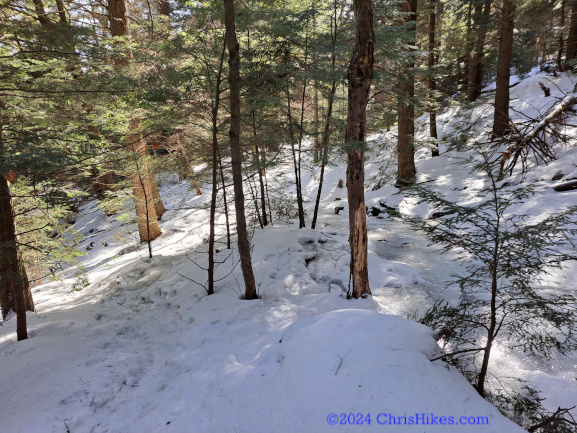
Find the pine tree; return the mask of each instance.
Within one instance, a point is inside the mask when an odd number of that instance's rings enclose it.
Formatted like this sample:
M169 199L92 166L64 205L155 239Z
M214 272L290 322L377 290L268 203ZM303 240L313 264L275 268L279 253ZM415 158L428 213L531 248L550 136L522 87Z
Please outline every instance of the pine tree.
M444 251L457 251L456 261L464 262L464 274L454 277L453 285L459 287L461 295L457 303L438 302L424 314L423 322L433 328L449 349L447 355L440 357L454 360L473 383L480 396L487 396L486 384L491 365L492 348L497 342L516 341L525 354L549 356L555 351L566 354L576 349L577 314L573 307L576 299L573 295L553 295L537 289L536 285L549 270L562 267L566 261L575 259L567 251L576 235L575 222L576 207L566 209L556 214L544 215L536 220L528 215L514 213L512 207L521 203L532 194L531 188L522 186L508 187L498 180L488 154L482 152L480 161L473 164L475 172L485 172L485 187L476 194L479 201L471 205L461 206L424 187L413 187L413 194L430 205L439 217L432 220L407 219L413 227L424 232L431 243L441 245Z

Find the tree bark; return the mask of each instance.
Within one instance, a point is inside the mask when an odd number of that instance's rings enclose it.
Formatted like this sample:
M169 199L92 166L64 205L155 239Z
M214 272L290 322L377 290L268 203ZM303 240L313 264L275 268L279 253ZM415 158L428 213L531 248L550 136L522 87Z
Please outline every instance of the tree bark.
M334 100L337 88L337 81L333 78L327 104L327 113L324 126L320 151L321 163L321 168L319 182L311 228L315 230L324 180L325 169L328 159L328 149L330 133L330 127L333 109ZM340 15L337 12L337 0L333 2L332 30L331 39L332 44L331 46L332 74L334 75L336 68L336 45L338 34L340 17L342 17L342 8Z
M577 0L572 1L571 17L570 24L569 33L567 41L567 49L565 63L565 70L572 68L569 64L569 62L577 57Z
M287 96L288 111L287 112L288 118L290 139L292 156L293 156L293 163L295 175L295 183L297 198L297 203L299 219L299 228L304 228L305 226L304 209L303 202L301 185L300 180L300 153L299 156L299 161L297 161L297 151L295 147L295 139L293 125L290 91L288 85L286 90ZM299 146L300 149L300 143Z
M14 213L8 182L4 176L0 176L0 305L4 320L10 312L16 313L17 327L17 341L28 339L26 311L34 311L34 305L27 275L18 246Z
M154 196L151 188L148 161L147 163L148 153L146 144L139 135L134 134L127 137L131 144L136 170L131 176L133 187L133 194L135 198L135 207L136 211L138 228L141 242L149 242L159 237L162 233L157 219Z
M333 107L334 97L336 93L337 83L333 81L327 105L327 114L324 127L321 146L320 150L321 154L321 168L319 182L314 211L311 227L312 229L316 229L316 224L318 216L318 213L324 180L324 175L325 169L328 159L328 150L330 127ZM334 69L336 59L333 55L333 67Z
M366 219L366 209L364 197L364 153L366 134L366 107L368 102L373 72L375 37L373 26L373 8L371 0L354 0L354 11L356 27L356 46L350 64L348 74L349 91L348 96L348 109L346 133L346 140L348 147L347 183L349 214L349 240L351 252L350 272L352 279L352 291L349 287L349 296L357 298L371 294L369 283L367 258L368 250Z
M170 10L169 3L167 0L158 0L157 5L158 11L160 15L162 15L167 18L169 17Z
M245 299L250 300L258 298L253 270L245 215L242 173L242 158L240 144L241 121L240 104L240 64L239 45L236 34L235 21L234 0L224 0L225 14L225 35L229 56L230 111L231 115L229 135L230 139L232 171L235 196L235 204L237 228L238 247L245 286Z
M559 48L557 56L557 69L560 71L564 70L564 66L562 62L562 57L564 49L564 42L563 31L561 31L559 35ZM563 29L565 25L565 12L566 0L561 0L561 10L560 27Z
M50 30L51 28L52 22L49 18L48 15L45 10L43 5L42 0L33 0L34 5L37 16L37 18L42 27L46 30Z
M428 64L430 76L427 81L427 88L429 89L430 93L429 123L430 137L436 141L432 150L432 157L439 156L439 149L436 140L438 139L436 115L436 99L435 94L436 90L435 69L436 59L435 52L436 14L437 0L429 0L429 23L428 34L429 38L428 43Z
M131 149L135 158L136 172L131 177L135 199L135 207L140 238L144 242L150 242L160 236L162 232L158 224L158 220L165 211L157 187L154 173L150 169L148 162L148 150L146 144L139 135L134 134L127 138L131 144ZM129 23L126 11L126 0L108 0L108 6L110 29L113 37L120 37L128 35L129 29ZM116 59L116 65L125 67L129 66L129 56L121 59ZM139 121L133 120L130 126L132 131L138 129ZM149 254L151 248L149 243Z
M407 52L410 57L403 72L402 82L400 88L402 93L399 95L398 112L398 143L397 147L398 157L398 167L397 186L404 186L413 184L415 182L416 172L414 157L414 133L415 129L414 120L414 110L413 99L415 94L414 73L414 60L412 57L413 48L409 48ZM415 46L415 41L417 10L417 0L406 0L401 5L401 11L405 13L405 23L413 23L410 27L411 37L408 45Z
M497 69L496 92L495 99L493 133L493 137L501 137L507 133L510 127L509 108L509 100L510 96L509 89L511 61L512 61L513 38L514 28L515 0L504 0L502 10L499 51L499 55Z
M224 44L221 54L218 72L216 78L214 102L212 110L212 189L210 213L209 251L208 264L208 295L214 294L214 283L215 261L214 256L216 213L216 206L218 187L218 127L218 116L221 94L220 89L225 52L226 48Z
M475 4L474 22L477 33L477 39L474 53L470 60L468 81L467 98L467 102L473 102L480 96L482 87L484 70L483 66L484 62L484 50L486 39L488 22L490 15L490 11L492 0L485 0L484 5L482 1Z

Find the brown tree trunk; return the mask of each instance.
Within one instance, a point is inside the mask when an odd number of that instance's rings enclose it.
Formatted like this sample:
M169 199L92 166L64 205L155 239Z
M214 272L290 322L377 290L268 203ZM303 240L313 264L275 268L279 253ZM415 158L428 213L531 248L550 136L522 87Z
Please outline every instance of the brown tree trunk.
M311 228L315 230L324 180L325 169L328 159L328 149L330 133L330 127L333 109L334 100L337 88L337 81L333 79L330 92L328 97L327 108L327 113L324 126L320 151L321 153L321 168L319 182ZM343 9L341 9L340 17L338 13L337 2L336 0L333 2L332 31L331 35L332 49L331 51L332 67L331 71L334 75L336 67L336 43L339 30L339 24Z
M337 83L333 81L327 107L327 114L324 127L320 152L321 152L321 168L319 180L319 184L315 204L314 212L311 227L312 229L316 229L316 225L322 192L325 168L328 160L328 150L330 126L332 114L334 97L336 93ZM336 59L333 54L333 67L334 69Z
M225 176L224 175L224 171L220 151L220 147L217 147L217 154L219 167L220 177L222 183L223 191L223 199L225 219L226 225L227 245L227 249L231 250L231 237L230 226L227 197Z
M288 109L287 113L288 117L290 141L291 145L291 150L293 158L293 162L295 177L295 183L297 198L297 203L299 219L299 228L306 228L304 214L304 209L300 179L300 175L299 171L300 163L297 159L297 151L295 147L295 140L293 124L291 102L290 91L287 84L287 103ZM300 160L300 153L299 158Z
M165 211L164 207L160 198L154 174L151 170L147 161L148 151L146 144L139 135L134 134L128 138L135 159L136 171L131 177L133 185L133 193L135 197L135 207L140 237L141 241L149 242L159 237L161 232L158 220ZM129 23L126 11L126 0L108 0L108 9L111 34L115 37L126 36L129 31ZM129 57L116 59L116 66L129 66ZM131 122L131 130L137 130L140 122L135 120ZM149 243L149 254L151 248Z
M506 134L509 129L510 118L509 117L509 99L510 95L509 88L513 43L515 4L515 0L503 0L500 36L499 53L497 72L495 104L493 131L493 137L500 137Z
M158 11L160 15L162 15L167 18L169 17L170 10L169 6L169 2L166 0L158 0L157 5Z
M56 2L58 10L59 17L62 24L68 24L68 22L66 14L66 10L64 6L64 4L62 0L56 0Z
M480 96L482 87L483 77L484 49L487 33L487 28L492 0L485 0L485 5L482 2L476 3L475 8L474 22L477 33L477 39L474 53L470 60L469 67L467 98L468 102L473 102Z
M561 72L564 68L562 61L562 57L564 49L564 42L563 31L561 31L559 35L559 47L556 64L557 64L557 69ZM563 29L565 25L565 10L566 0L561 0L561 10L560 27Z
M352 280L352 291L349 287L349 296L357 298L371 294L369 283L367 258L368 250L366 219L366 209L364 197L364 153L366 134L366 107L368 102L373 72L375 37L373 29L373 8L371 0L354 0L354 11L356 26L356 45L350 64L348 74L349 91L348 96L348 109L346 133L346 140L348 147L347 184L350 229L349 240L351 252L350 273Z
M255 141L253 151L253 156L258 172L260 191L261 210L257 212L262 213L262 219L261 221L263 226L268 226L268 219L266 207L266 198L264 180L265 173L264 162L264 156L262 161L261 159L259 149L257 142L257 133L256 116L256 112L253 108L252 112L252 116L253 136Z
M398 169L397 186L404 186L413 184L415 180L416 172L414 157L414 133L415 129L414 120L414 110L413 99L415 94L414 73L414 60L412 57L412 51L410 48L408 52L410 57L403 73L403 81L400 87L402 92L399 97L398 110L398 144L397 148L398 156ZM406 0L401 5L401 11L405 13L405 23L415 23L410 26L411 38L409 45L414 46L415 41L417 10L417 0Z
M210 214L209 252L208 263L208 295L214 294L214 282L215 262L214 258L215 232L215 226L216 206L218 187L218 114L221 95L220 88L225 51L226 46L223 46L220 61L218 73L216 77L215 96L212 112L212 187Z
M242 158L240 144L241 121L240 104L240 63L239 46L236 35L235 24L234 0L224 0L225 13L226 41L229 55L230 110L231 114L229 135L230 139L232 171L235 196L235 204L237 228L238 247L245 286L245 299L250 300L258 298L252 264L250 246L246 224L242 172Z
M569 64L569 62L577 57L577 0L572 1L571 17L570 24L569 33L567 41L567 49L565 63L565 69L570 69L571 67Z
M33 0L34 5L38 20L42 26L45 30L50 30L51 28L52 23L48 16L48 15L45 10L43 5L42 0Z
M162 201L160 195L154 172L150 170L149 178L149 182L151 189L152 197L154 204L155 211L157 216L157 219L160 220L166 211ZM146 146L145 148L146 152L146 156L148 156L148 150ZM197 184L197 193L200 188Z
M430 137L436 141L432 150L432 157L439 156L439 149L436 140L438 139L436 115L436 99L435 94L436 90L435 69L436 60L435 51L435 43L436 21L437 19L436 14L437 0L429 0L429 6L430 10L429 15L429 25L428 34L429 38L428 43L428 64L430 76L427 81L427 86L430 92L431 105L429 111L429 123Z
M97 167L93 167L92 171L93 185L96 195L99 200L105 200L105 191L111 191L113 187L113 176L112 172L108 172L103 175L101 175ZM100 130L97 126L93 125L88 125L87 127L90 132L89 136L92 139L97 139L100 135ZM90 111L88 109L88 114Z
M322 152L322 150L319 138L319 98L318 83L319 82L315 81L314 88L313 111L314 119L313 117L314 127L314 162L317 163L319 162Z
M34 311L34 305L26 272L18 246L14 213L8 182L4 176L0 174L0 305L4 320L10 312L16 312L17 328L17 337L18 341L28 338L26 314L27 311Z
M159 237L162 233L157 218L155 207L155 202L149 179L150 179L148 163L147 161L148 153L146 144L139 135L135 134L127 137L131 144L136 170L131 176L133 187L133 192L139 232L141 242L149 242Z

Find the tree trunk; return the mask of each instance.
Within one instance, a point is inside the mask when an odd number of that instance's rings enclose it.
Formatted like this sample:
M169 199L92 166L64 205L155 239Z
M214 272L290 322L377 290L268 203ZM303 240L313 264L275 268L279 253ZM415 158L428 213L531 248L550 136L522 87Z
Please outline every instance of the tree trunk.
M569 33L567 41L567 49L565 63L565 70L572 68L569 64L569 62L577 57L577 0L572 1L571 17L570 24Z
M160 195L154 172L150 169L149 179L149 183L151 188L153 203L154 201L154 206L157 218L157 220L161 220L162 217L166 211L162 201ZM146 156L148 156L147 146L145 146ZM198 192L199 187L197 187Z
M218 73L216 77L215 96L212 112L212 189L210 213L209 253L208 262L208 295L214 294L214 282L215 262L214 258L215 232L215 222L216 206L218 187L218 114L221 95L220 88L226 46L223 46L220 60Z
M317 220L324 179L325 168L328 160L328 150L330 127L333 107L334 97L336 93L337 83L333 81L327 107L327 114L323 132L321 147L321 168L318 188L311 228L315 230ZM333 67L334 69L336 59L333 55Z
M314 88L313 111L314 119L313 117L314 127L314 162L318 163L321 157L322 150L319 138L319 98L318 83L319 82L315 81Z
M556 64L557 64L557 69L561 72L564 68L562 61L562 57L564 49L564 44L563 29L559 35L559 47ZM560 26L562 30L565 25L565 10L566 0L561 0L561 11Z
M26 272L18 246L17 240L15 219L8 182L4 176L0 174L0 305L4 320L11 311L17 314L17 341L28 339L26 311L34 311L34 305Z
M412 56L412 49L408 49L409 60L408 60L403 74L398 106L398 169L397 186L404 186L413 184L415 182L416 170L414 158L414 133L415 129L414 122L414 110L413 99L415 94L414 75L414 60ZM401 5L401 11L405 13L405 23L415 23L410 26L411 38L409 45L414 46L415 41L417 10L417 0L406 0Z
M299 220L299 228L304 228L305 226L304 209L303 202L301 185L300 180L300 174L299 170L300 164L297 160L297 152L295 148L295 141L293 126L292 111L291 104L290 91L287 84L287 99L288 109L287 116L288 114L289 131L294 170L295 174L295 184L297 197L297 201Z
M237 227L238 246L245 287L245 299L250 300L258 298L252 264L250 247L244 211L244 198L242 174L242 158L240 144L241 121L240 104L240 63L239 46L236 35L235 22L234 0L224 0L225 12L226 42L229 54L230 110L231 114L229 135L230 139L232 171L235 196L235 204Z
M159 14L165 17L165 18L169 18L169 14L170 10L169 3L167 0L158 0L157 5L158 10Z
M131 145L136 170L131 176L133 187L133 192L139 232L141 242L149 242L159 237L162 233L157 218L155 208L155 202L149 179L150 179L148 163L147 162L148 155L146 143L137 134L126 137L132 144Z
M253 128L253 136L255 141L253 150L254 150L253 156L257 167L259 180L262 218L262 226L268 226L268 220L266 206L266 198L264 180L265 173L264 162L264 156L262 161L260 155L259 148L257 142L257 134L256 117L256 113L254 109L252 110Z
M45 30L50 30L51 28L52 23L48 16L48 15L45 11L44 6L42 2L42 0L33 0L34 5L38 20L42 26Z
M467 96L467 101L472 102L476 100L480 96L483 82L483 76L484 50L486 39L488 22L490 15L490 11L492 0L485 0L485 5L481 2L475 4L474 24L478 34L474 53L470 61L469 70Z
M509 99L510 95L509 91L510 71L512 58L515 5L515 0L503 0L500 36L499 55L497 69L495 104L493 131L493 137L501 137L506 134L510 127L509 108Z
M223 167L222 160L220 152L220 147L217 147L217 154L220 174L223 190L223 194L224 210L226 226L227 245L227 249L231 250L231 240L230 223L229 218L228 205L225 179Z
M330 127L333 109L334 100L337 88L337 81L333 79L327 103L327 113L324 126L320 151L321 153L321 169L317 194L311 228L315 229L317 220L324 179L325 168L328 160L328 149L330 133ZM334 75L336 67L336 43L338 35L339 23L339 15L337 12L337 3L336 0L333 2L332 31L331 38L332 46L331 44L332 74ZM342 18L342 9L340 15Z
M429 6L430 10L429 17L429 25L428 34L429 38L428 43L428 64L430 76L427 81L427 86L430 92L430 101L429 117L430 115L429 123L430 137L435 140L434 146L432 150L432 157L439 156L439 151L438 144L436 141L438 139L436 115L436 99L435 94L436 90L435 69L436 60L435 51L436 14L437 0L429 0Z
M158 220L165 211L157 187L154 173L150 169L147 161L148 155L147 146L139 135L133 135L129 137L137 171L131 177L133 185L133 193L135 197L135 207L141 241L150 242L160 236L161 232ZM108 8L111 33L113 37L127 36L129 31L129 23L126 11L126 0L108 0ZM127 67L129 63L129 56L121 59L116 59L116 65ZM135 120L131 122L131 130L138 129L139 121ZM149 243L149 252L151 256L151 248ZM136 157L143 158L140 162Z
M367 255L368 251L368 246L366 220L366 209L364 197L364 153L366 134L366 107L368 102L373 72L375 37L373 29L373 8L371 0L354 0L354 11L356 26L356 44L349 68L348 75L349 90L348 97L348 109L346 133L346 140L348 149L347 184L350 229L349 240L351 252L350 273L353 285L348 295L357 298L371 294L369 285Z

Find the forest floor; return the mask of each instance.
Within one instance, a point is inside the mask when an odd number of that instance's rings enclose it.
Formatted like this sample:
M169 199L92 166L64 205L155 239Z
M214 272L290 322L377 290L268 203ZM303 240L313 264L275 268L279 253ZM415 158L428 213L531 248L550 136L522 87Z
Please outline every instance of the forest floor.
M0 432L47 433L121 432L268 433L387 431L404 432L522 432L521 428L480 397L463 376L442 361L428 361L441 353L431 329L405 318L424 311L438 299L455 300L459 294L444 287L450 274L462 272L462 267L403 224L400 219L384 213L368 219L371 299L347 300L349 254L346 189L337 188L338 180L346 178L343 157L336 157L327 171L317 231L285 223L282 215L273 215L273 226L254 230L253 263L261 300L242 301L242 279L236 254L219 245L216 293L209 297L202 285L206 281L207 193L198 196L185 184L165 175L161 192L168 210L160 224L164 234L152 244L154 257L148 260L146 247L137 247L135 226L104 215L93 201L84 207L74 227L85 235L84 249L91 247L82 259L90 285L82 287L82 273L34 288L37 312L29 314L30 339L16 343L14 318L0 327ZM466 132L479 141L490 125L490 104L480 104L470 109L454 107L439 116L442 156L430 160L426 147L417 151L419 179L461 204L473 201L484 182L482 175L457 162L471 151L447 151L446 144ZM511 382L520 377L541 391L548 409L577 405L576 356L539 359L516 352L512 343L497 345L490 381ZM552 177L560 170L566 180L577 176L577 147L559 145L556 160L507 179L512 183L533 183L537 193L529 200L514 206L512 212L540 215L577 203L577 192L554 192ZM392 187L394 132L372 136L367 164L367 185L381 187L367 192L367 205L380 208L381 201L407 215L425 216L431 211ZM512 87L512 107L530 117L547 110L574 87L575 77L535 74ZM576 265L545 279L544 290L575 291ZM304 188L310 218L318 181L312 163L305 161ZM271 190L283 190L291 175L270 169ZM552 81L551 98L543 97L537 81ZM290 209L288 194L275 207ZM575 145L575 129L566 126L571 145ZM336 205L346 208L337 215L333 212Z

